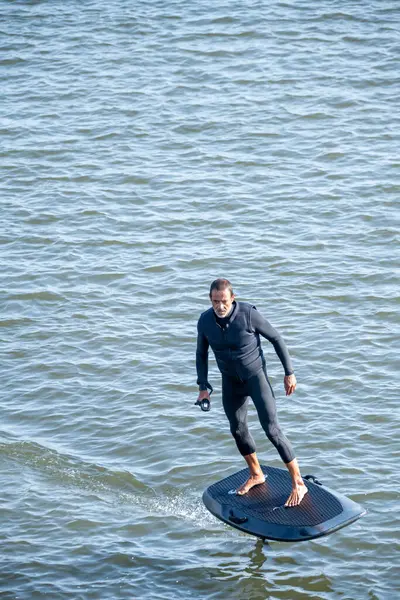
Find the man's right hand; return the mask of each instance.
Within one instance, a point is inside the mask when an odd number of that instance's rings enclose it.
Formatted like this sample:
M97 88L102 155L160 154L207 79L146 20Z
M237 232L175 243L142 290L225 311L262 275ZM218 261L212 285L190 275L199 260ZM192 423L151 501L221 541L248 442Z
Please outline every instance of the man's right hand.
M206 398L207 399L210 401L210 395L208 391L209 390L201 390L200 392L199 390L198 402Z

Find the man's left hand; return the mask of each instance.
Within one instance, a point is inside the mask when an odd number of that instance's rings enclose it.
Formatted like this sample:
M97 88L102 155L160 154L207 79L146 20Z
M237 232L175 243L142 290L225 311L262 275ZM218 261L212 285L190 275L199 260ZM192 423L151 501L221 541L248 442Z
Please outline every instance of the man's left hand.
M295 376L296 375L293 374L286 376L284 378L284 385L286 393L287 396L291 395L295 390L297 385L297 381Z

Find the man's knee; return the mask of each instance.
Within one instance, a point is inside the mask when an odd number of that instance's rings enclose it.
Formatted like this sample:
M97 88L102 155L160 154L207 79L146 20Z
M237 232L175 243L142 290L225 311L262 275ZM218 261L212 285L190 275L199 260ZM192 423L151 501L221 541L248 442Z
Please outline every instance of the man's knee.
M242 424L235 428L231 428L231 433L235 440L238 449L240 453L244 456L254 453L256 449L254 441L250 433L248 428L246 424Z
M249 431L247 425L243 423L235 423L237 424L232 424L230 428L231 433L234 438L239 441L248 437L249 433Z
M270 422L266 423L263 423L263 428L268 438L271 442L276 444L282 436L282 432L279 426L276 422Z

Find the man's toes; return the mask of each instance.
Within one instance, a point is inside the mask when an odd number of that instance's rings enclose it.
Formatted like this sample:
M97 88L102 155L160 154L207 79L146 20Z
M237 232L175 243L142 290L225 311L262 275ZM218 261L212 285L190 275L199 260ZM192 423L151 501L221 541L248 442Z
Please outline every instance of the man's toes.
M300 502L298 495L294 493L292 493L289 497L285 504L286 507L292 507L298 505Z

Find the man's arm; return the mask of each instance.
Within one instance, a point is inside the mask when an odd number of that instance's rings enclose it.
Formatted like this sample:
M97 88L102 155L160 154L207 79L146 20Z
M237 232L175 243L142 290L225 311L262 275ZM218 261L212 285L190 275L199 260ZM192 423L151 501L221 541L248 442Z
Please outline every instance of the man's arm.
M252 307L251 314L251 325L254 332L259 334L269 341L274 347L275 351L279 358L285 371L285 376L291 376L294 372L290 356L285 343L279 332L261 315L255 307Z
M210 386L208 382L208 354L209 344L207 339L202 331L199 320L197 327L198 333L197 339L196 360L197 379L197 383L199 386L199 390L202 391L207 390Z

